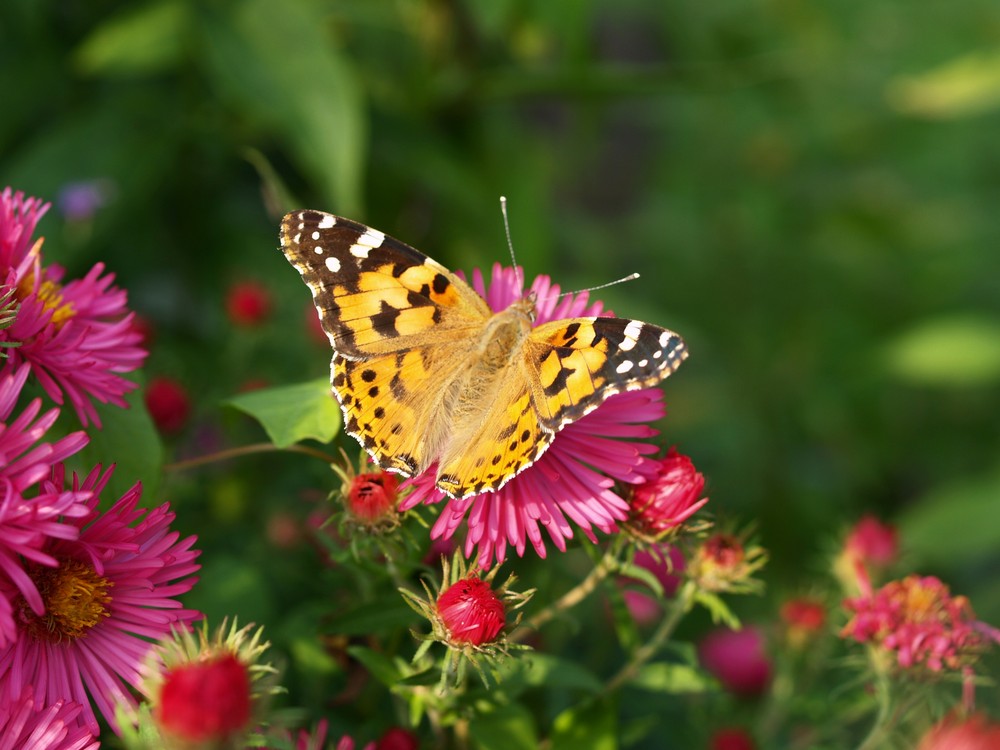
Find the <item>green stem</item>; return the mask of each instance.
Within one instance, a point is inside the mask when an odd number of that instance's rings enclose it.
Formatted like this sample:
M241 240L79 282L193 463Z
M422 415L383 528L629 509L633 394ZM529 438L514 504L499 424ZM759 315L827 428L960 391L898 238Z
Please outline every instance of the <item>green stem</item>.
M892 713L891 709L892 705L890 683L886 675L880 669L876 674L875 692L878 703L878 710L875 721L868 734L856 750L872 750L883 746L885 737L892 725L891 717Z
M555 602L540 611L519 626L507 639L512 642L519 642L525 638L530 631L536 630L560 613L573 607L595 590L599 583L618 567L617 545L612 544L602 558L584 580L570 590Z
M641 667L659 651L663 644L673 633L682 618L691 609L695 588L693 582L688 581L684 584L658 628L647 642L633 653L630 659L609 681L603 690L605 695L613 692L635 677Z
M299 453L321 459L326 463L331 464L337 463L335 459L321 451L300 445L292 445L286 448L279 448L270 443L258 443L227 449L210 454L167 464L163 467L164 471L170 472L183 471L200 466L258 453L279 452L286 452Z

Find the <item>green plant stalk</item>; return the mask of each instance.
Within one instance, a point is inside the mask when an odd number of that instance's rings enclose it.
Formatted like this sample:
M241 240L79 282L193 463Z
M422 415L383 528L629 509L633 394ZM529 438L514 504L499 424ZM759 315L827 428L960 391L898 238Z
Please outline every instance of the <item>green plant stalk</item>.
M682 587L657 629L647 642L635 650L628 662L609 680L603 691L605 695L613 692L635 677L641 667L655 655L674 632L677 626L685 614L690 611L694 604L695 584L691 581L686 581Z

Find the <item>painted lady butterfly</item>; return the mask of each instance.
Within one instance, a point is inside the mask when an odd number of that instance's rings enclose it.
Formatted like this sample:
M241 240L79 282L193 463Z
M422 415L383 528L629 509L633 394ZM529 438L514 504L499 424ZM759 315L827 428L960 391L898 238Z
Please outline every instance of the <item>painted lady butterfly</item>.
M454 499L496 490L540 457L560 429L590 412L615 393L654 386L675 371L688 353L679 335L654 325L610 316L556 320L533 328L536 307L533 293L496 314L467 283L424 254L370 227L323 212L306 210L289 213L281 223L281 249L311 290L323 326L333 347L332 388L341 405L347 430L383 469L410 477L437 464L437 486Z

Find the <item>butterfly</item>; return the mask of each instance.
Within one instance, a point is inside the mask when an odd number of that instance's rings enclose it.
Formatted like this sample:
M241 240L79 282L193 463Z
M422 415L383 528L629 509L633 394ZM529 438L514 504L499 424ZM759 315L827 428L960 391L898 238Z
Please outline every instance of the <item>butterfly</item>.
M654 386L675 371L688 354L684 343L676 333L647 323L617 317L587 317L558 320L534 326L536 300L533 292L496 314L472 287L442 265L407 245L365 225L324 212L303 209L284 216L280 233L282 251L310 288L323 327L332 345L331 384L343 412L345 427L382 469L410 477L436 465L436 486L454 499L497 490L540 457L561 429L594 410L615 393Z

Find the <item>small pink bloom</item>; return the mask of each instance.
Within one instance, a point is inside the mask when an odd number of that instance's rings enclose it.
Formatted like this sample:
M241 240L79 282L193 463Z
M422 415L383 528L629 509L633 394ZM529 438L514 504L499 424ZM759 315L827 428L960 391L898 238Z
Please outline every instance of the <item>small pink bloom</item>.
M655 464L656 474L644 482L635 486L632 490L630 501L632 522L642 531L649 534L659 534L680 526L707 502L708 498L701 497L705 481L703 475L696 471L689 457L677 453L672 447L666 457Z
M674 596L682 581L685 562L683 555L677 547L665 544L659 546L655 552L644 549L637 550L632 563L653 573L663 588L663 596L669 598ZM658 618L662 612L660 601L649 593L631 588L623 592L623 598L633 618L641 624L648 624ZM619 583L626 583L634 580L624 576Z
M1000 747L1000 725L984 715L977 714L964 719L949 717L937 724L921 740L917 750L995 750Z
M594 411L563 428L540 458L498 490L457 500L449 498L435 486L436 465L401 486L414 488L399 506L404 511L419 504L446 503L431 531L432 538L452 536L465 521L468 527L463 550L468 558L477 550L478 565L483 569L506 558L508 545L521 557L530 543L540 557L547 555L544 534L562 552L576 529L593 542L595 529L611 534L628 515L629 503L616 488L616 484L640 484L655 475L658 463L648 458L657 448L647 440L658 433L650 424L665 415L662 392L657 387L613 395ZM535 326L563 318L602 315L602 304L589 302L586 292L559 298L559 288L546 276L538 276L529 287L538 299ZM496 312L525 297L521 272L495 264L488 288L480 271L474 270L471 285Z
M479 646L493 642L504 626L506 621L504 604L487 582L476 577L468 577L455 583L443 591L439 596L436 603L438 614L447 631L451 644Z
M233 284L226 293L226 308L229 319L234 325L251 328L258 327L266 321L270 315L272 308L272 302L270 290L261 283L254 281L244 281Z
M893 526L883 523L871 515L866 515L859 520L849 533L845 542L845 549L863 563L880 567L884 567L892 563L897 559L899 550L897 529Z
M243 732L250 720L252 704L250 680L246 666L233 654L229 653L211 659L177 666L166 671L154 713L157 723L164 733L183 742L192 743L209 741L223 743Z
M754 697L764 692L770 681L772 668L770 660L765 652L765 642L761 631L753 627L745 627L740 630L718 629L706 636L698 646L699 659L703 667L717 678L727 690L744 697Z
M33 690L29 685L15 701L0 703L0 747L4 750L97 750L101 745L88 728L81 725L80 718L83 708L73 701L58 700L47 706L33 697Z
M335 747L335 750L355 750L355 740L348 735L344 735L340 739ZM375 742L370 742L364 746L363 750L376 750L376 746Z
M156 427L164 434L168 435L175 434L181 431L187 423L191 412L191 402L187 391L178 381L165 377L154 377L149 382L145 390L144 401Z
M932 671L959 670L974 663L981 652L1000 639L996 630L976 620L970 603L964 596L951 596L948 587L937 578L912 575L901 580L890 582L877 591L865 590L861 596L844 600L844 606L853 615L841 632L841 636L863 643L872 643L895 654L899 666L905 669L922 665Z

